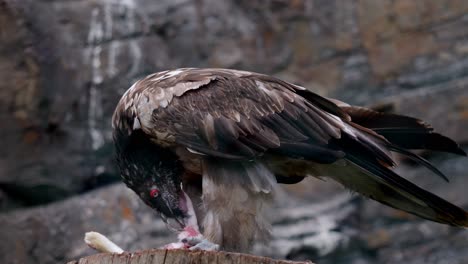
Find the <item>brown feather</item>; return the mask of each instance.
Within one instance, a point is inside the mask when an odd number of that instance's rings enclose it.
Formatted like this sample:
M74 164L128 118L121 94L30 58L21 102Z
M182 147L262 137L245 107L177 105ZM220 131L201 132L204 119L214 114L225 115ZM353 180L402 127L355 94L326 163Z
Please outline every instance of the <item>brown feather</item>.
M228 249L246 250L254 237L268 232L258 208L265 200L265 195L272 190L274 181L288 183L298 182L309 174L326 174L347 187L384 204L395 207L434 221L459 226L468 226L467 214L464 210L422 189L397 175L391 169L395 164L391 151L408 156L440 175L444 175L425 160L406 149L419 148L465 154L454 141L433 131L429 125L415 118L381 113L365 108L351 106L337 100L324 98L301 87L270 76L251 72L223 69L207 69L185 68L153 74L137 82L125 93L117 106L112 120L117 147L134 135L141 137L163 153L174 152L185 169L195 174L203 174L203 194L205 235L213 241L226 245ZM169 167L172 163L166 159L164 168ZM135 147L135 153L143 154Z

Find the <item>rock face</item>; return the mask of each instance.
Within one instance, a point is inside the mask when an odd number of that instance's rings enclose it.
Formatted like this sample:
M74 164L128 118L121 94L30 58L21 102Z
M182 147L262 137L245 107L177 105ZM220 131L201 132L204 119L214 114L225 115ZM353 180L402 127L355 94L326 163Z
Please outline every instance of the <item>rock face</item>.
M229 67L268 73L302 85L320 94L338 98L350 103L374 106L382 110L408 114L428 120L434 127L464 144L468 143L468 48L468 2L453 0L430 1L318 0L227 1L209 0L97 0L93 1L47 0L0 0L0 147L0 211L4 211L2 220L14 225L16 218L22 220L9 232L3 224L0 231L16 242L14 248L20 263L27 262L53 263L84 254L81 238L82 232L94 228L123 236L121 229L134 222L115 212L112 228L107 224L95 227L84 223L99 222L101 214L90 220L76 218L75 207L84 212L107 211L94 207L91 196L78 197L66 202L54 202L118 180L112 158L110 118L119 97L135 80L155 71L179 67ZM294 230L291 220L278 220L280 237L272 243L273 250L258 248L259 252L272 256L297 258L307 256L320 263L339 261L355 263L393 262L399 258L412 263L442 263L449 258L462 264L465 234L455 229L412 219L409 223L397 220L408 216L385 210L361 199L347 199L329 213L334 216L320 220L303 219L304 226L322 228L322 223L341 234L316 235L316 240L309 239L309 234L321 234L319 229L304 235ZM466 160L433 156L457 182L441 187L437 184L428 186L440 190L440 195L463 206L468 206L461 187L467 184L463 177ZM320 210L320 202L308 208L310 198L321 201L332 194L339 198L341 193L334 188L323 188L319 181L292 190L300 196L279 207L298 206L299 210ZM143 248L163 241L145 240L145 232L165 232L162 226L148 227L150 213L141 207L143 220L134 220L142 231L130 231L128 241L118 240L128 248ZM110 203L117 201L123 187L110 187L92 193ZM430 184L432 180L420 168L406 167L404 174L415 174L419 184ZM5 240L0 243L0 252L12 252L13 248ZM414 229L419 233L410 238L401 234ZM357 248L352 253L340 254L350 246ZM24 207L41 205L52 202L49 206L30 209ZM54 241L55 234L63 234L62 240ZM58 232L59 223L68 227ZM139 206L135 206L135 215L140 215ZM426 253L432 258L418 258ZM55 214L68 216L51 218ZM424 244L415 238L428 241Z

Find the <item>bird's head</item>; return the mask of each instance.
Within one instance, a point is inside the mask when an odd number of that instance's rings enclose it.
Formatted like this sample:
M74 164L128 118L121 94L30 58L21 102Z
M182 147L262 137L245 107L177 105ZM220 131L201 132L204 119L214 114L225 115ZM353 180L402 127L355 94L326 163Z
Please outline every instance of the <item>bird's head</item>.
M185 220L187 216L187 211L185 195L181 187L180 181L172 178L179 178L179 175L167 174L162 175L154 174L146 179L140 186L130 186L147 205L156 210L160 215L164 222L168 223L172 227L176 229L183 229L185 226Z
M186 198L181 185L181 177L184 171L183 167L175 154L168 150L160 147L153 143L144 135L136 131L129 137L125 138L118 135L114 135L114 140L116 144L117 156L117 160L123 182L130 188L149 206L154 209L161 215L162 219L172 227L178 229L183 229L185 226L185 221L187 213Z

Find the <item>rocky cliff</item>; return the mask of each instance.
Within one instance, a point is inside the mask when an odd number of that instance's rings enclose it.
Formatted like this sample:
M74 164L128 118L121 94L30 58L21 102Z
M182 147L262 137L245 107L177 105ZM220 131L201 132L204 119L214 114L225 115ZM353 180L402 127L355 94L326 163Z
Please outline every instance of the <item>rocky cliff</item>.
M135 80L155 71L179 67L229 67L268 73L302 85L320 94L335 97L346 101L424 118L438 129L468 147L468 30L468 2L457 0L426 1L384 0L290 0L249 1L185 0L80 0L0 0L0 155L0 232L5 238L0 243L1 263L58 263L87 253L81 240L82 232L94 229L107 234L128 249L158 246L170 238L159 220L121 186L102 187L118 180L112 158L110 118L119 97ZM259 254L292 259L310 258L319 263L380 263L402 261L409 263L463 263L468 261L466 232L420 220L362 199L351 196L334 185L312 180L292 190L294 197L278 205L279 214L273 215L277 235L270 246L256 248ZM431 178L427 171L407 163L400 172L460 206L468 207L468 198L465 194L467 160L447 155L424 154L438 165L453 181L447 184ZM296 215L293 220L286 218L290 214Z

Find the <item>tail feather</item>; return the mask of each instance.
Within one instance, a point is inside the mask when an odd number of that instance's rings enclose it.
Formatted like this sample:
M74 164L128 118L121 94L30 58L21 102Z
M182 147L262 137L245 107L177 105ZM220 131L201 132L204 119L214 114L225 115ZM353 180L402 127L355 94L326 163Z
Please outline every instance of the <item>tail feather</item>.
M351 155L347 158L350 164L344 167L334 166L323 167L321 174L329 176L346 187L367 197L394 208L402 210L429 220L454 226L464 227L468 227L468 213L462 209L439 197L421 188L401 177L391 170L381 165L372 162L364 161L357 157Z
M468 213L463 209L423 189L401 177L390 168L396 165L389 151L397 152L425 166L438 175L447 180L443 174L426 160L416 154L412 153L407 149L426 149L466 155L454 141L442 135L433 132L433 128L428 124L415 118L378 112L366 108L350 106L342 103L337 104L352 120L342 118L346 123L340 138L332 138L329 142L329 147L344 152L344 159L347 165L343 166L338 163L328 164L320 164L314 163L310 168L310 173L319 176L328 176L342 184L346 187L372 199L387 205L433 221L455 226L468 227Z
M421 188L401 177L391 170L382 166L350 157L352 161L366 172L372 174L374 180L381 184L384 190L391 191L391 195L387 194L383 201L379 201L396 208L401 209L430 220L456 226L468 227L468 214L464 210L441 198Z
M380 112L370 109L362 107L354 106L346 106L341 108L350 115L352 121L366 127L374 129L375 128L398 128L396 127L419 129L426 129L432 130L430 125L418 119L411 117L406 116Z
M364 146L365 142L360 142L353 137L344 133L341 138L334 141L333 144L346 153L344 159L351 164L343 168L336 165L332 165L328 168L324 167L325 171L322 175L331 177L350 189L389 206L417 215L426 219L455 226L468 227L468 214L462 209L439 197L421 188L401 177L392 170L390 165L383 162L372 152ZM380 142L390 150L398 152L416 160L439 175L444 175L424 159L398 146L394 146L390 143Z
M420 156L402 148L391 144L390 149L403 155L424 166L429 169L437 175L439 176L447 182L449 182L449 180L440 170L435 167L428 161Z
M466 154L459 146L456 142L449 138L440 134L433 132L433 128L428 124L418 119L406 116L379 112L367 108L352 106L343 106L342 109L351 117L352 122L371 129L384 137L390 142L403 148L412 149L422 149L446 152L467 156Z
M412 131L409 129L373 129L378 133L383 136L391 142L401 147L409 149L422 149L445 152L466 156L467 155L459 146L456 142L447 137L437 133L433 133L429 131Z

